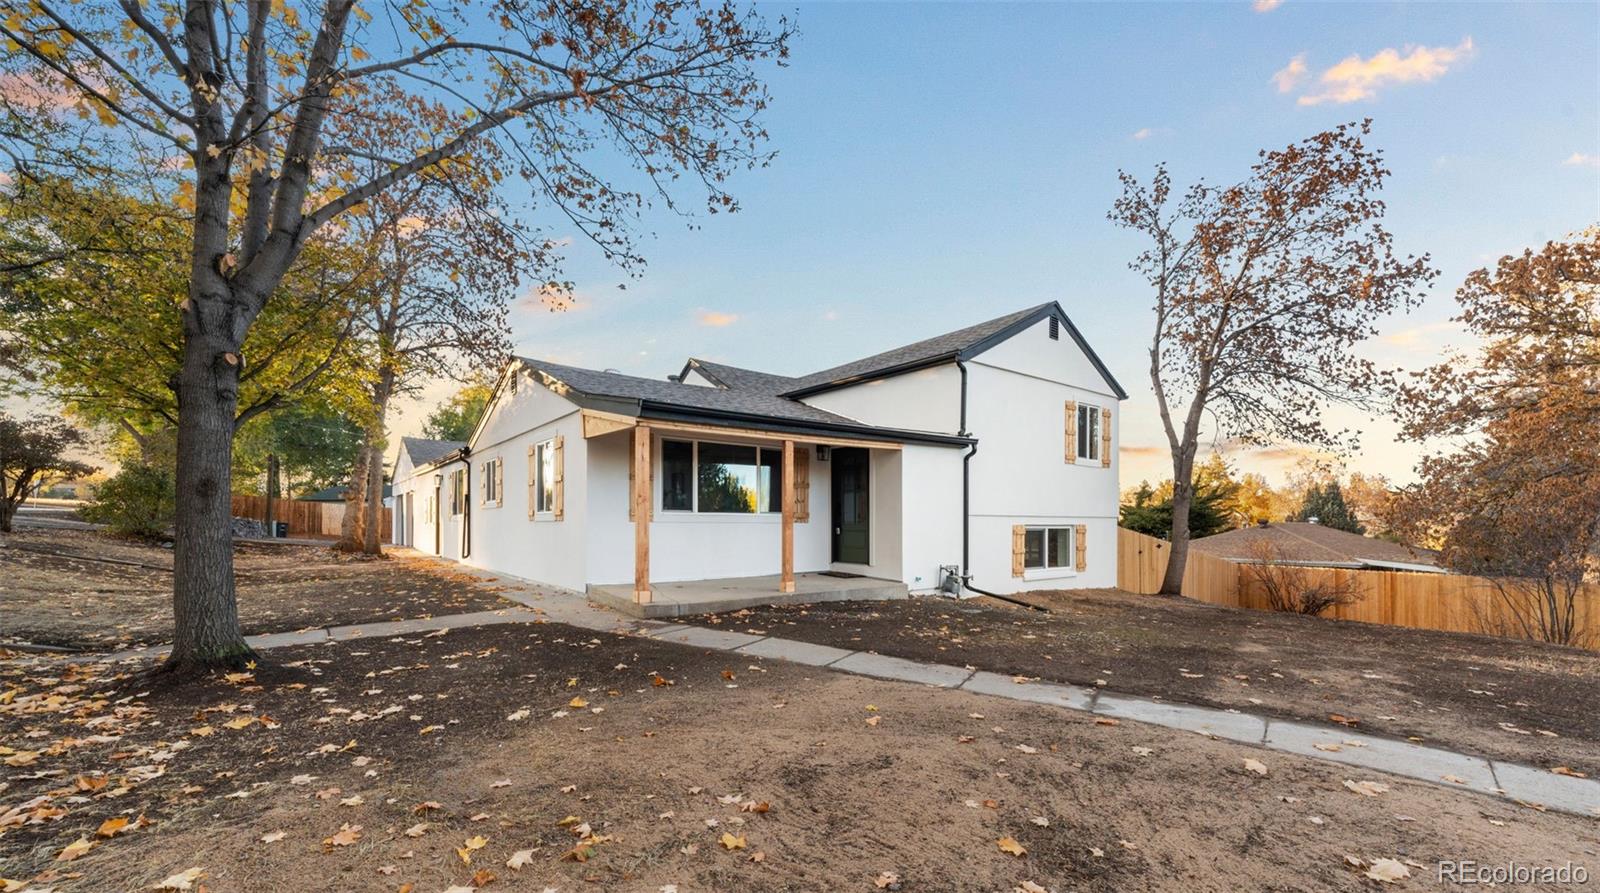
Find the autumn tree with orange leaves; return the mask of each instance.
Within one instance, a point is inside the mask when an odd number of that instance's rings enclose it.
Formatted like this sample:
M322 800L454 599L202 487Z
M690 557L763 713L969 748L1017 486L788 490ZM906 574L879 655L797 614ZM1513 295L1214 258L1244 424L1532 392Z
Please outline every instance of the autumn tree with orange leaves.
M1354 435L1325 428L1320 419L1330 403L1376 408L1386 373L1351 352L1389 312L1414 306L1435 274L1426 257L1396 256L1390 235L1380 224L1386 208L1377 195L1389 174L1380 151L1365 146L1370 120L1336 127L1277 151L1263 152L1245 180L1225 188L1199 183L1175 195L1167 169L1160 165L1148 184L1121 173L1122 193L1108 216L1114 223L1142 234L1149 246L1129 265L1152 286L1156 322L1149 349L1149 375L1171 453L1174 483L1170 557L1161 592L1179 594L1190 540L1189 509L1194 497L1195 456L1204 433L1252 444L1287 441L1329 449L1349 448Z
M1580 604L1584 585L1600 583L1600 226L1570 238L1502 258L1494 268L1474 271L1457 292L1461 322L1482 344L1476 354L1457 354L1420 373L1399 390L1406 435L1414 439L1449 438L1459 446L1425 456L1417 468L1421 481L1401 492L1390 509L1390 523L1414 540L1440 545L1444 562L1454 570L1491 578L1496 604L1485 630L1566 644L1585 644Z
M737 207L726 186L730 173L768 161L760 115L768 100L757 68L784 59L792 29L781 19L774 26L746 7L686 0L521 3L516 0L318 0L314 2L130 0L0 0L0 150L13 161L8 178L51 173L78 181L172 178L192 212L189 295L172 310L183 326L182 367L171 383L179 408L174 584L175 633L170 670L242 664L251 654L239 631L230 534L229 482L239 376L255 360L243 351L246 335L311 236L401 184L424 179L452 197L452 214L487 222L498 195L514 194L518 212L538 209L630 270L640 261L629 229L641 207L655 199L676 208L675 181L702 195L712 212ZM499 247L505 262L519 265L525 243Z

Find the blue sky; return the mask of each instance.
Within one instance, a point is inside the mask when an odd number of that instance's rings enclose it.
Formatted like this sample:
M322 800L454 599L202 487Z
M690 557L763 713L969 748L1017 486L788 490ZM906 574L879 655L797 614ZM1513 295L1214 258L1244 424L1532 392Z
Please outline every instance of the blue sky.
M662 211L642 221L648 268L634 281L574 245L568 266L580 297L575 309L554 315L529 303L512 314L520 353L654 377L677 371L688 354L784 373L807 372L1042 301L1058 299L1133 396L1123 406L1124 485L1165 474L1160 435L1142 357L1151 322L1148 289L1125 267L1141 242L1106 221L1119 167L1143 176L1164 159L1178 181L1238 179L1261 148L1281 146L1338 123L1370 116L1393 175L1385 194L1399 249L1432 253L1442 274L1427 306L1393 322L1367 352L1395 363L1417 366L1460 337L1448 321L1453 290L1465 274L1501 255L1600 222L1600 6L1589 4L1315 4L1287 0L1264 12L1249 3L1000 5L814 4L764 8L771 16L793 11L801 28L790 67L770 72L773 166L735 179L740 213L684 220ZM1349 465L1404 480L1416 449L1395 443L1387 422L1336 412L1334 420L1366 430L1364 449ZM1244 468L1280 474L1293 451L1236 455ZM395 423L399 434L420 429L422 412L414 405ZM451 388L442 383L423 397L429 403Z

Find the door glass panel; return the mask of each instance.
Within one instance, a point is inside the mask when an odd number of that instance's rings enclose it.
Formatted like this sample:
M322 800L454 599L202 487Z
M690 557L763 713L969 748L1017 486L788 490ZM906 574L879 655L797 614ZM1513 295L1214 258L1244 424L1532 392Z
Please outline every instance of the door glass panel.
M688 511L692 509L693 492L692 488L693 446L690 442L672 441L663 441L663 510Z

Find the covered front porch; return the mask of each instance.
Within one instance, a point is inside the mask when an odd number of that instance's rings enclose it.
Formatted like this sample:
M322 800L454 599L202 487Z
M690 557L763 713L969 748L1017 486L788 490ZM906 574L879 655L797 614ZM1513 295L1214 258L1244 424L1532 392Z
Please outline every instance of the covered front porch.
M590 454L594 572L584 588L593 601L635 617L671 617L761 605L906 597L910 592L901 565L901 443L897 441L630 417L584 410L583 430Z
M729 611L762 606L858 600L887 600L909 598L908 586L903 582L863 576L835 575L829 572L794 573L791 589L784 591L782 575L776 575L655 583L649 601L640 601L630 584L588 586L588 599L596 604L629 616L644 618L667 618Z

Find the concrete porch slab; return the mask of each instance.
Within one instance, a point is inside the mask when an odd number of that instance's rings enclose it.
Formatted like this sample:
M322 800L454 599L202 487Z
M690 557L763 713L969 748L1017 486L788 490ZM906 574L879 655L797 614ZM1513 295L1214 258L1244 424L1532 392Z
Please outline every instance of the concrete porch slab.
M888 600L909 598L908 586L901 582L868 577L849 578L831 577L816 572L795 575L795 593L779 592L781 580L778 575L656 583L652 587L652 602L642 605L635 602L631 584L590 585L586 593L590 602L631 617L646 618L669 618L721 612L764 606L859 600Z

